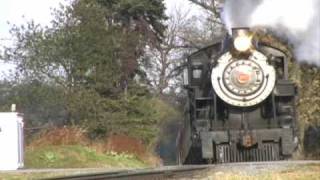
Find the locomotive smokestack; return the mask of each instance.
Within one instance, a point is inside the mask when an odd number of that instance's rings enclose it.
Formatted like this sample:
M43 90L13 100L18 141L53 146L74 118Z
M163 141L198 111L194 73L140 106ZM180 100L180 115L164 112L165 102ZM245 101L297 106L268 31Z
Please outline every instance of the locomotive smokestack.
M239 36L240 36L244 35L249 36L249 33L250 29L246 27L238 27L236 28L232 28L232 35L233 39Z

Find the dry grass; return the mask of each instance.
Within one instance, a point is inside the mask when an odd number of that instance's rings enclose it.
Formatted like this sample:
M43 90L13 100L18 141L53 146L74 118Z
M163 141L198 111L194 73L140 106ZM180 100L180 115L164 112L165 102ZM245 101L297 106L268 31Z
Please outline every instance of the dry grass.
M223 171L213 173L209 173L207 177L203 178L204 179L209 180L213 179L226 180L319 180L320 178L320 165L302 165L294 167L290 168L286 169L288 170L276 171L269 171L257 174L250 174L250 172L221 172Z
M52 129L41 132L40 132L38 136L32 140L32 142L28 145L29 147L48 146L52 145L56 146L61 145L85 145L89 144L89 141L84 130L78 127L67 127L57 128L57 127Z

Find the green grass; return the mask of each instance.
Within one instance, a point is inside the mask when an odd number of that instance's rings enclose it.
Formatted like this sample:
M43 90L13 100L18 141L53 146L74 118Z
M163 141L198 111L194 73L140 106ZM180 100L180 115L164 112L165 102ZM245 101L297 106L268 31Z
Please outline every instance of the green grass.
M25 169L49 169L54 168L69 169L67 171L50 172L50 170L47 172L24 172L12 172L0 173L0 180L40 179L41 178L56 177L70 175L75 175L81 173L103 172L111 170L123 169L140 168L147 167L147 164L137 158L136 156L127 154L120 154L113 152L107 153L105 154L97 152L91 148L79 145L68 145L64 146L55 146L31 147L27 147L25 153ZM76 169L70 169L71 168L99 168L97 169L82 169L84 170Z
M106 167L121 168L126 167L135 168L146 167L146 164L133 155L112 153L105 154L96 152L95 150L79 145L69 145L65 146L50 146L31 148L27 148L25 154L25 167L28 168L108 168Z

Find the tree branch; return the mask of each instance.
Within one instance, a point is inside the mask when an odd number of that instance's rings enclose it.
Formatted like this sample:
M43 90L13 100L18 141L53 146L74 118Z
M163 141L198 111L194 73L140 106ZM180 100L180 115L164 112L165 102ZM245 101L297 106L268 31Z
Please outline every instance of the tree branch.
M203 8L208 11L212 12L215 16L218 16L219 14L217 11L216 7L213 5L211 6L205 3L205 1L201 0L188 0L191 2ZM214 0L213 0L213 4L214 4Z

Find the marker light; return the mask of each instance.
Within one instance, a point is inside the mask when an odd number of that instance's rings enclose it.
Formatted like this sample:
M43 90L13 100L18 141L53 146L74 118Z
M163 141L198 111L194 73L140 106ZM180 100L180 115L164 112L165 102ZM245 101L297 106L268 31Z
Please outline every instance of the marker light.
M237 37L234 40L234 45L235 49L241 52L244 52L250 49L252 45L252 37L245 35L241 35Z

